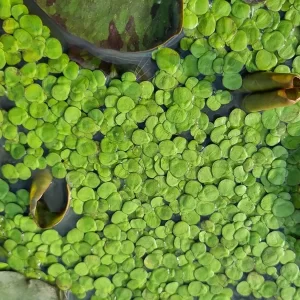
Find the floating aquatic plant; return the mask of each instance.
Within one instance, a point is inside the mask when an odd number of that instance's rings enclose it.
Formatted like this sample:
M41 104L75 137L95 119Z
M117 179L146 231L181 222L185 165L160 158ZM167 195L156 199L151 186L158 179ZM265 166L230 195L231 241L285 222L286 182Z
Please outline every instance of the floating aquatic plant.
M63 291L71 291L80 300L91 294L91 300L108 299L190 299L229 300L236 297L300 299L299 264L299 231L300 137L299 104L251 113L233 107L232 91L242 88L242 72L271 71L282 73L298 73L300 69L297 29L300 21L298 2L266 0L266 4L253 7L242 1L209 0L190 0L185 2L184 35L180 42L181 49L160 49L152 53L158 69L152 81L139 81L136 74L127 72L109 81L102 71L83 68L69 58L37 16L30 15L21 0L0 1L0 16L5 22L5 32L0 39L0 93L8 98L6 102L1 97L0 134L9 158L1 154L0 211L1 269L19 271L30 278L36 277L56 285ZM27 212L30 201L29 192L9 183L21 183L37 173L32 192L31 210L44 228L56 218L48 212L62 212L62 208L50 210L54 198L52 193L57 179L65 179L70 187L72 198L70 205L78 216L61 231L59 227L51 229L40 228ZM67 192L63 183L61 192L56 191L56 197ZM40 199L39 186L47 190ZM49 168L49 173L38 173ZM285 64L292 58L292 64Z
M166 42L181 31L182 22L183 6L182 0L161 0L163 1L149 0L134 1L126 0L119 1L113 0L109 1L103 0L97 1L89 0L83 1L77 0L73 1L63 0L45 1L47 0L36 0L37 4L52 18L59 24L69 33L85 40L101 48L132 52L148 50Z

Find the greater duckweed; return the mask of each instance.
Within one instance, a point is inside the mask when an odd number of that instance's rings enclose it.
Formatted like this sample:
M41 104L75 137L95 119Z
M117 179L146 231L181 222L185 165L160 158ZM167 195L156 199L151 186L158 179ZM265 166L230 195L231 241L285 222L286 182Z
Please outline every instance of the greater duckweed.
M12 160L1 165L0 194L0 255L4 262L0 264L0 269L10 269L55 284L63 291L70 291L82 300L92 290L92 300L107 299L208 299L232 299L235 291L242 297L296 299L300 297L299 265L299 187L300 182L299 159L300 125L299 104L258 113L246 113L239 108L231 109L227 116L222 113L232 102L232 91L241 89L243 72L268 71L287 73L300 71L297 27L300 23L298 2L267 0L265 4L251 6L243 1L214 0L211 4L203 0L191 0L186 3L184 15L184 36L180 42L180 50L161 48L152 54L159 68L152 81L138 82L136 74L127 71L119 78L108 81L103 71L82 69L63 52L60 44L38 16L31 15L20 0L6 0L0 2L0 16L4 32L0 38L0 94L9 98L11 109L0 109L0 136L4 141L4 148L11 156ZM48 169L54 178L66 178L71 190L73 211L80 216L74 227L62 236L56 229L41 230L28 214L29 192L24 189L14 190L8 185L29 179L34 171ZM212 118L212 111L224 115Z

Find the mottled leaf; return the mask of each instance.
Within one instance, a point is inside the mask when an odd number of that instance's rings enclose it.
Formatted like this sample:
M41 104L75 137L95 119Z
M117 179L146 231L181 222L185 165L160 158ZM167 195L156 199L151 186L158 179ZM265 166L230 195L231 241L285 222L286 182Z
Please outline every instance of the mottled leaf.
M70 33L87 41L101 48L112 49L129 52L143 51L151 49L159 45L164 43L181 31L183 5L182 0L142 0L138 1L130 0L100 0L96 1L92 0L35 0L40 7L59 24Z

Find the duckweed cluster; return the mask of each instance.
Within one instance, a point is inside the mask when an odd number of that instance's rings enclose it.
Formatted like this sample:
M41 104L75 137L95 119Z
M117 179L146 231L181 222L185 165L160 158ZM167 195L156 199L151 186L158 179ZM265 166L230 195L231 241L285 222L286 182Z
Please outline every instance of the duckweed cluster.
M232 299L236 290L240 297L300 299L299 255L300 205L299 187L300 181L300 122L299 105L258 113L247 114L237 107L229 115L211 119L204 111L215 111L232 101L229 90L216 90L214 82L221 76L225 89L234 90L241 87L241 71L272 70L283 72L299 72L298 42L297 27L300 23L297 2L267 0L266 5L251 6L241 1L214 0L211 5L205 0L186 1L184 22L185 36L181 41L181 55L173 49L163 48L153 53L159 69L152 81L137 82L135 73L126 72L119 78L108 81L103 72L82 69L65 54L58 40L50 36L50 31L37 16L30 15L22 0L1 0L0 15L5 33L0 36L0 94L10 99L12 108L0 111L0 134L5 142L4 146L16 163L2 165L0 185L0 232L2 244L0 254L6 261L0 263L0 270L10 269L50 282L82 299L92 290L92 300L109 299L127 300L156 299L185 300L189 299L218 300ZM29 195L26 190L10 191L9 183L30 179L33 170L50 168L54 177L66 179L71 188L72 208L80 217L75 227L62 237L56 229L40 230L28 215ZM293 58L292 69L284 62Z

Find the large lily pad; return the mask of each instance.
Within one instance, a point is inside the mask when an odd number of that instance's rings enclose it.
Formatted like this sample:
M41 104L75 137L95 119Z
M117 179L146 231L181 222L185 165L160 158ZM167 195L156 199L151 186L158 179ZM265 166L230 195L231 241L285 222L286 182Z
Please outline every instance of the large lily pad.
M101 48L130 52L144 51L152 49L161 44L166 42L181 31L182 23L183 0L177 0L93 0L35 0L42 9L68 32L89 42Z

